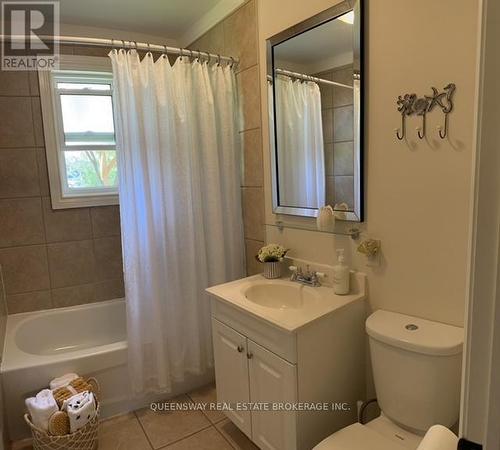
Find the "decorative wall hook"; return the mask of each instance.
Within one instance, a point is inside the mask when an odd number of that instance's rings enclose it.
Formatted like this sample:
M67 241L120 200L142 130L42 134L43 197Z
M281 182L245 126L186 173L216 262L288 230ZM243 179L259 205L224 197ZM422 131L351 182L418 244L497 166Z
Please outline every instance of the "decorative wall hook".
M442 93L432 86L432 95L426 95L418 98L416 94L407 94L398 96L397 103L397 108L402 116L402 136L397 129L396 136L401 141L405 136L405 124L406 116L415 115L422 116L422 126L417 128L418 137L421 139L425 138L426 132L426 114L431 111L437 106L441 109L445 116L444 132L442 127L438 127L440 139L446 138L448 131L448 115L453 109L453 97L456 87L454 83L450 83L444 87Z
M417 133L419 138L421 139L425 138L426 130L426 117L425 113L423 114L422 115L422 127L417 127Z
M403 140L405 137L406 131L406 127L405 123L406 119L406 115L402 113L401 134L400 136L400 129L395 128L396 135L399 140Z

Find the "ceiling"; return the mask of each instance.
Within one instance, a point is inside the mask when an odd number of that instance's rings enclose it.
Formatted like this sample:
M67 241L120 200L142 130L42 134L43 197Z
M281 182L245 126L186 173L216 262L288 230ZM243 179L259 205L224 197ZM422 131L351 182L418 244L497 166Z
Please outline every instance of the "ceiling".
M274 47L275 59L306 66L315 64L319 61L330 59L334 55L351 54L353 47L353 25L344 22L338 19L335 19L313 29L292 38Z
M237 7L244 0L118 0L60 0L60 22L63 24L111 29L164 37L185 45L189 44ZM190 38L191 42L184 42Z

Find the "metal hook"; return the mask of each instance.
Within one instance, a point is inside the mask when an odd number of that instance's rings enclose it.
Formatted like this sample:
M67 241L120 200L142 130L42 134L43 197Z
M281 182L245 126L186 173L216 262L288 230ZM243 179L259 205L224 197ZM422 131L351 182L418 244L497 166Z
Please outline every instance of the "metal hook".
M234 61L235 62L233 57L231 55L230 57L231 61L230 68L232 69L234 65Z
M422 127L417 127L417 133L419 138L422 139L425 137L426 131L426 113L422 114Z
M207 56L207 63L210 64L211 57L209 52L205 52Z
M221 55L219 54L217 54L217 64L220 68L221 62Z
M401 129L402 133L400 136L400 131L399 129L395 129L397 138L402 141L405 137L406 131L406 124L405 122L406 118L404 113L401 114L402 118L402 122Z
M443 130L442 126L438 126L438 132L441 139L445 139L447 137L448 129L448 113L445 113L445 118L444 133L441 131Z
M200 53L199 49L196 50L196 51L198 54L196 58L196 62L200 62L201 51Z

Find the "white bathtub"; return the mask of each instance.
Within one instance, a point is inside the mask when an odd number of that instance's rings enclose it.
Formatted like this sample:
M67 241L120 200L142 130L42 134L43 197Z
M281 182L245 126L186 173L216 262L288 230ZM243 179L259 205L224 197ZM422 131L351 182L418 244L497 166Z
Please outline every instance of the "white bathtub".
M126 318L125 304L123 299L108 301L73 307L9 315L7 321L3 360L1 365L2 381L9 436L12 441L29 436L29 430L23 419L24 409L24 399L47 387L50 380L67 372L74 372L84 376L93 376L98 380L101 388L101 417L107 417L144 406L159 397L153 396L132 399L129 386L127 364ZM170 395L176 395L207 383L213 379L213 373L200 377L193 377L178 385Z

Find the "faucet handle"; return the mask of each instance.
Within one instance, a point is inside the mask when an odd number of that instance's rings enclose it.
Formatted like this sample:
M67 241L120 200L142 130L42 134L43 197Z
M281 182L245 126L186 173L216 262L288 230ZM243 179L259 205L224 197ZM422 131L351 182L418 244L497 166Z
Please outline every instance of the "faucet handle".
M292 273L291 277L290 278L291 281L295 281L297 277L298 267L296 266L291 265L290 267L289 265L289 269Z

